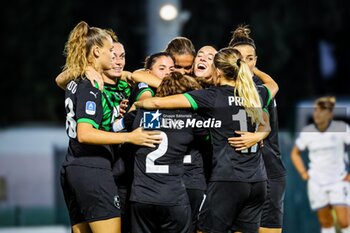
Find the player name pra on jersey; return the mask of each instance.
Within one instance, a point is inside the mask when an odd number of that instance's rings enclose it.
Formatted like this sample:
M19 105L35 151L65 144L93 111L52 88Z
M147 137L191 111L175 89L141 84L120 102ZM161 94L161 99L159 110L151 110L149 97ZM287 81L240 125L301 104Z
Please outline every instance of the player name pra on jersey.
M243 101L245 100L241 97L237 96L228 96L228 100L229 106L235 105L236 106L243 106Z

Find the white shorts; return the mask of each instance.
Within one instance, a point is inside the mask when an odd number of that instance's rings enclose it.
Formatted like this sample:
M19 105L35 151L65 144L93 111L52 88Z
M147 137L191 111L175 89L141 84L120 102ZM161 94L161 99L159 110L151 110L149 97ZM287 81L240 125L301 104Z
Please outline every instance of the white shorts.
M307 189L308 187L308 195L310 203L311 209L314 210L322 208L328 205L333 205L331 206L340 205L346 205L350 206L350 183L346 181L340 181L333 184L321 185L309 179Z

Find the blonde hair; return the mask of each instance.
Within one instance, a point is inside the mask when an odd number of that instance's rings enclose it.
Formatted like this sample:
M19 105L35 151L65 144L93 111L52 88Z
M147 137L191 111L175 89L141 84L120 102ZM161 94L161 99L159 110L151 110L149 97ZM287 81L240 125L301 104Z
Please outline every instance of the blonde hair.
M114 43L117 43L118 42L118 38L116 34L113 30L114 29L105 29L105 30L111 37Z
M240 52L238 50L231 47L227 47L222 49L215 55L214 59L214 63L217 68L221 71L225 79L235 81L234 94L239 96L244 99L243 104L245 110L252 120L252 123L258 124L260 123L264 123L262 116L262 107L259 95L254 82L253 83L252 75L248 66L242 59Z
M315 100L315 105L319 106L322 109L326 109L332 112L336 103L336 97L332 96L323 96L325 97L321 97Z
M174 71L164 78L161 83L157 89L156 96L158 97L162 97L171 95L180 94L194 90L198 90L203 88L201 86L193 77L186 75L184 75L179 72Z
M107 32L106 30L99 28L95 27L91 27L85 22L81 20L69 34L68 40L65 45L64 53L66 56L66 62L63 70L68 70L71 77L77 78L83 76L88 65L94 66L93 60L93 54L91 53L93 46L97 45L103 48L104 40L111 36L111 32Z

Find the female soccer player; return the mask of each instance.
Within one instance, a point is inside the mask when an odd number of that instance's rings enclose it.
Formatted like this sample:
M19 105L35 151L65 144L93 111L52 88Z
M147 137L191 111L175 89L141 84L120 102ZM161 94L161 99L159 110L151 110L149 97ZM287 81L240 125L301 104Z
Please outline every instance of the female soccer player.
M295 167L303 180L307 181L308 195L312 210L316 210L321 227L321 233L334 233L336 232L332 215L332 209L335 211L338 224L342 233L350 233L349 219L350 215L349 209L350 199L350 177L347 171L348 162L348 155L345 149L345 145L350 145L350 129L349 125L342 121L333 120L333 111L336 101L334 96L327 96L316 99L314 106L313 117L314 123L304 127L297 139L291 153L291 159ZM301 157L301 152L308 148L309 165L307 170Z
M195 79L207 87L209 80L206 80L211 74L213 66L213 57L217 50L210 46L203 47L197 55L195 53L195 49L193 43L187 37L175 37L166 45L165 52L170 54L175 59L175 66L174 70L183 74L192 75L192 73L198 71L198 77ZM204 174L203 165L202 154L207 153L206 157L209 159L208 153L211 149L207 142L201 141L197 141L191 146L192 148L184 158L185 168L184 179L191 206L192 214L192 218L193 232L196 232L197 227L198 213L200 205L203 199L204 193L206 189L206 182ZM132 75L134 79L144 82L153 87L157 87L161 81L160 78L145 71L135 71ZM201 63L200 67L195 67L195 62L196 60ZM206 76L202 79L197 79L202 76Z
M264 141L264 147L262 147L262 152L266 169L268 179L267 182L267 198L264 204L263 209L259 232L262 233L282 233L283 215L283 203L286 184L286 170L282 161L278 141L278 122L276 101L274 97L267 108L269 115L271 130L270 134ZM228 45L239 50L243 57L243 59L247 64L254 75L253 79L256 84L260 84L264 83L266 78L268 75L256 68L257 59L255 42L250 36L250 30L247 25L243 26L238 26L233 32L232 37ZM273 97L279 89L270 88L269 90L273 92L272 95Z
M169 53L165 52L158 52L146 57L145 62L145 67L144 65L145 70L148 74L153 75L158 79L162 80L162 79L170 74L170 72L174 71L174 59ZM147 82L140 82L135 85L133 89L129 98L129 107L136 101L155 96L156 89L152 87L148 86Z
M132 180L133 180L134 169L134 156L132 155L134 152L134 146L125 144L120 146L119 155L121 156L124 166L124 173L118 176L116 181L119 189L125 194L122 199L124 205L122 205L124 212L122 212L122 233L130 232L131 227L130 216L130 204L129 200ZM145 59L145 70L151 74L156 76L162 79L170 74L174 67L174 60L168 53L164 52L159 52L161 53L156 53L149 56ZM156 92L156 89L148 86L146 83L136 83L132 89L128 100L129 108L136 100L140 100L154 96ZM115 166L119 169L113 169L116 170L123 170ZM128 111L128 108L125 110Z
M175 70L183 74L187 74L188 75L192 74L193 70L193 62L196 55L195 47L194 46L190 39L189 39L185 37L176 37L170 41L165 49L165 51L172 55L174 57L175 61Z
M249 68L242 59L241 54L234 48L223 48L215 55L214 60L218 78L219 86L190 92L184 94L160 98L151 98L135 103L136 107L149 109L168 108L193 108L207 121L212 139L213 150L212 171L208 186L207 195L199 216L199 229L204 232L221 232L226 233L231 229L244 232L257 231L260 220L261 208L265 200L266 188L266 172L258 145L240 152L236 151L229 145L227 138L233 137L235 129L255 132L258 125L269 127L263 119L262 106L258 92L252 80ZM265 105L268 100L268 90L260 85L259 90ZM269 134L265 130L265 137Z
M196 55L195 49L193 44L189 38L183 37L175 37L168 43L164 51L170 54L174 59L175 65L174 70L179 72L183 74L192 75L193 69L193 62ZM140 82L144 82L153 87L156 88L160 85L161 79L154 75L148 73L144 70L137 70L132 73L131 78L135 81Z
M66 58L65 68L68 72L68 76L75 79L67 84L65 104L67 114L66 121L66 128L69 139L69 148L61 170L61 183L68 209L73 232L120 232L120 206L117 188L114 182L112 171L113 151L109 144L132 143L152 147L159 143L160 136L155 132L148 132L138 129L130 133L115 133L109 132L112 126L111 122L115 116L116 103L112 99L116 96L107 90L101 91L91 85L84 75L87 65L92 66L101 76L103 71L111 69L113 60L113 41L111 35L103 29L92 27L82 20L71 32L65 46ZM116 81L105 76L103 82L113 85Z
M183 179L184 171L184 166L183 161L191 143L195 136L207 137L207 130L203 129L197 129L186 123L199 119L192 112L185 110L163 110L151 111L140 109L137 113L132 127L126 127L131 129L142 125L146 128L156 129L162 132L163 140L157 149L139 148L135 152L134 175L130 197L132 212L132 232L142 232L146 233L161 232L186 233L190 232L191 227L191 209ZM182 93L192 90L201 89L200 85L191 77L174 71L164 78L161 84L157 89L157 96L165 96ZM127 119L131 113L129 113L123 119Z

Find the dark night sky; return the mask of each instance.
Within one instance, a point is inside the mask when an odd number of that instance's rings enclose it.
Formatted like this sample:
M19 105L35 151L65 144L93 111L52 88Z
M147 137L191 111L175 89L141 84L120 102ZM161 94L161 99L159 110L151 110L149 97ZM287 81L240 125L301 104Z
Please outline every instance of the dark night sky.
M191 39L197 49L206 44L211 44L218 48L225 47L229 41L231 31L239 24L249 24L258 49L258 67L271 75L280 84L280 90L277 96L281 127L289 127L292 122L294 105L298 100L310 98L325 94L334 94L345 97L349 92L345 82L349 76L348 43L350 39L346 31L349 22L350 8L348 1L342 0L317 0L301 1L297 0L269 1L252 0L248 1L216 0L182 0L182 9L190 11L191 17L184 25L182 35ZM1 94L2 104L0 128L30 122L43 122L64 125L64 111L63 104L64 92L55 85L54 78L59 73L64 62L63 49L70 30L81 20L85 20L89 25L113 29L125 45L127 56L127 71L139 68L144 60L147 32L145 5L146 1L139 0L119 1L93 1L71 0L57 1L51 0L41 1L15 0L4 4L1 9L2 25L2 47L5 51L2 64ZM320 73L319 56L319 44L321 40L331 45L331 53L336 62L336 70L325 80Z

